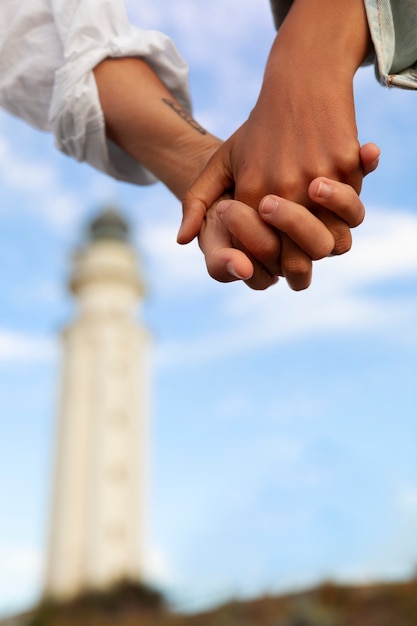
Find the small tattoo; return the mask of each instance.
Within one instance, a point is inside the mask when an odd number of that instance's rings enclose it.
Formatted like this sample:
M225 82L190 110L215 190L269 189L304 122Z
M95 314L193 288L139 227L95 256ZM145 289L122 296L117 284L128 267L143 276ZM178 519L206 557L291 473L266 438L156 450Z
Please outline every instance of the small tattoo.
M165 103L174 111L188 124L198 132L203 135L207 134L207 131L201 126L185 111L175 102L169 99L163 98L163 102Z

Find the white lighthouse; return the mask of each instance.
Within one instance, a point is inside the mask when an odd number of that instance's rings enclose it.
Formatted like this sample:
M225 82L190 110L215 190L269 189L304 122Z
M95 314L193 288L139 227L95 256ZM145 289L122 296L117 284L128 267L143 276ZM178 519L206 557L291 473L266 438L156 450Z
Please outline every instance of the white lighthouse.
M45 597L57 599L68 599L86 590L103 589L121 580L143 582L143 541L148 405L148 379L147 357L149 341L147 331L138 323L138 308L143 290L134 250L130 244L127 225L117 211L107 210L92 222L86 246L75 254L70 287L79 304L78 318L63 332L63 366L59 421L57 436L54 487L45 589Z

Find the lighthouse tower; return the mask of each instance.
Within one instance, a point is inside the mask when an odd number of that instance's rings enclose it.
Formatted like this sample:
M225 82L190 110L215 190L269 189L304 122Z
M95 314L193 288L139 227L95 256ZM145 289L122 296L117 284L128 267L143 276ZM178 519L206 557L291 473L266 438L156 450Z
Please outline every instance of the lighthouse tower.
M65 600L87 590L103 589L121 580L143 582L143 540L148 398L147 362L148 334L138 323L138 307L143 290L134 251L130 244L127 224L116 210L107 210L91 223L87 245L75 254L70 287L78 302L78 318L63 333L63 363L59 423L57 435L53 501L49 539L45 592L45 597Z

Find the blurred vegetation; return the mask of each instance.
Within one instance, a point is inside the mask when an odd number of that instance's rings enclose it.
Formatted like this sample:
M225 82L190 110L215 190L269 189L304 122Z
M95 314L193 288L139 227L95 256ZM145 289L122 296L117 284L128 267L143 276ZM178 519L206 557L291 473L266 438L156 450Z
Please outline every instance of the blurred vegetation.
M147 587L123 582L107 592L87 593L66 604L43 603L33 611L8 622L0 622L0 626L8 624L15 626L304 626L417 626L417 579L406 582L391 584L378 584L363 586L345 586L327 582L311 590L278 596L265 596L257 599L232 601L211 610L197 614L181 614L170 611L160 593Z

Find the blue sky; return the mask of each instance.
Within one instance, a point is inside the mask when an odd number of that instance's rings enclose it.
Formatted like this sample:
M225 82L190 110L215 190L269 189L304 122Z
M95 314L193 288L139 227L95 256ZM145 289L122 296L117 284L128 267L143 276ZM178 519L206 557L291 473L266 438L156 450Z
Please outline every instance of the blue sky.
M178 247L174 241L180 215L179 203L161 185L139 188L116 182L56 152L51 136L34 130L5 113L0 113L0 274L2 301L0 312L0 489L3 504L0 519L0 613L25 607L36 599L41 587L59 363L59 330L71 321L74 307L66 288L72 250L80 243L87 221L103 204L117 203L129 216L149 289L142 316L153 337L152 379L153 389L148 554L151 577L170 592L180 606L197 606L231 595L248 595L303 586L328 578L357 582L409 576L417 565L417 464L415 451L417 407L416 375L417 363L417 214L415 196L417 128L414 93L380 88L370 68L360 72L356 81L358 123L361 141L375 140L383 150L379 170L365 181L363 195L368 217L356 231L350 254L316 263L312 288L302 293L291 292L283 281L266 292L252 292L242 284L221 285L208 278L198 246ZM210 3L128 0L132 21L170 33L191 65L190 79L196 119L223 138L243 122L255 101L273 31L267 0L240 3L238 14L232 0L214 0Z

